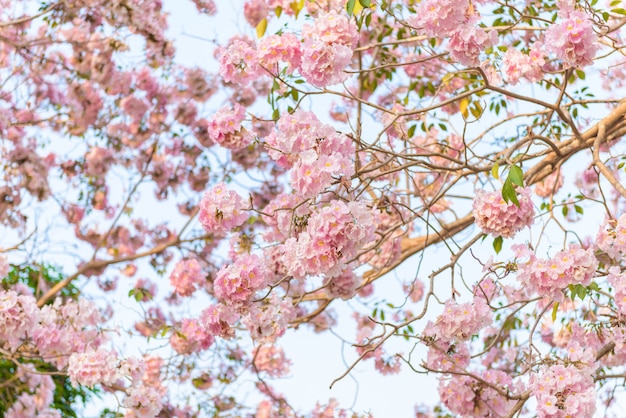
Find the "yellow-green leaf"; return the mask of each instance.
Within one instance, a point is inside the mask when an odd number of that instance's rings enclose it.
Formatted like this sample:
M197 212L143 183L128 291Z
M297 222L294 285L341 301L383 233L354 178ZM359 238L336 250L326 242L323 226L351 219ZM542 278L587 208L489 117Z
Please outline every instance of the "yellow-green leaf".
M469 100L466 98L462 98L459 104L460 110L464 118L467 118L468 116L468 112Z
M496 180L499 179L499 164L496 162L493 166L491 170L491 173L492 175Z
M257 25L256 30L257 37L260 38L265 34L267 28L268 22L266 18L265 18Z

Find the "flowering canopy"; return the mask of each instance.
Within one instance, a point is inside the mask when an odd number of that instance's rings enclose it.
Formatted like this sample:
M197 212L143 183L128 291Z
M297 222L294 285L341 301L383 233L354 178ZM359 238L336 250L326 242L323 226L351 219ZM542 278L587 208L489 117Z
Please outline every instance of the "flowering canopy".
M626 124L624 37L626 13L619 3L581 0L488 2L479 0L244 0L232 2L241 34L219 23L227 8L210 0L54 0L45 2L0 0L0 280L0 415L11 418L78 416L90 408L107 417L190 417L213 416L294 417L369 416L334 399L303 407L278 391L278 380L289 377L295 360L284 336L307 331L336 335L351 348L333 386L357 366L370 364L382 376L406 371L425 372L437 379L438 402L425 405L417 395L409 401L415 416L591 418L600 409L621 408L626 357L626 191L623 182ZM220 29L218 38L199 42L211 64L202 67L184 64L177 50L193 37L173 36L169 18L187 8L186 17Z

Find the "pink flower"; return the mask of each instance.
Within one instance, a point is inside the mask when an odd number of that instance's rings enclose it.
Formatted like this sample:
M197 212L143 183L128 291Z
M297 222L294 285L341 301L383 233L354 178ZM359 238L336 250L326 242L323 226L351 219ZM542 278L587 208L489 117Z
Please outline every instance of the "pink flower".
M559 169L548 176L543 180L535 185L535 189L534 190L536 195L546 198L551 196L559 190L563 184L563 176Z
M559 23L553 24L546 30L545 37L545 43L547 50L555 54L567 67L583 67L592 64L597 51L600 49L597 36L594 32L592 22L584 12L571 11L566 18Z
M315 39L323 42L329 45L344 45L352 50L356 47L359 35L358 30L354 22L344 13L340 14L335 11L330 12L320 16L314 20L312 25L306 24L302 26L302 39Z
M532 51L527 55L512 47L509 48L503 57L501 69L509 84L516 85L521 77L525 77L532 82L540 81L543 77L543 72L540 67L545 64L541 51L535 44Z
M340 44L328 44L322 41L314 39L306 39L302 48L302 63L300 68L300 72L307 81L314 86L321 88L341 83L348 78L348 74L342 71L350 64L354 50L344 45Z
M123 401L123 405L131 410L132 414L131 417L144 418L155 418L162 409L162 402L163 396L154 387L143 385L133 385L128 391L128 396Z
M248 42L236 39L226 48L222 48L219 52L218 58L220 65L220 74L226 82L235 83L245 85L259 78L261 74L256 51Z
M249 302L256 291L263 287L266 283L267 277L270 275L261 258L254 254L244 254L237 259L234 263L224 267L218 272L214 283L214 290L216 296L228 304L239 304Z
M281 35L272 35L265 37L260 41L258 49L258 56L260 64L265 67L273 73L278 73L278 63L283 62L287 63L287 73L291 74L296 68L300 67L301 63L301 51L300 42L294 34L290 33L285 33Z
M291 362L285 355L282 349L273 345L260 345L255 351L253 356L254 360L254 366L258 371L267 373L271 377L276 378L286 376L289 372Z
M574 416L582 418L592 418L596 409L596 393L592 367L578 367L574 365L564 366L560 364L543 367L540 373L531 375L530 388L537 399L537 417L542 418L563 418L567 416Z
M431 37L440 37L443 35L447 35L456 30L467 20L466 16L469 3L462 0L425 0L420 3L415 14L412 15L408 22L414 27L421 29L426 36Z
M71 354L68 366L68 374L73 385L81 385L89 387L93 387L98 384L111 385L120 377L118 371L118 362L116 354L102 349L92 350L84 352Z
M551 259L539 259L524 245L516 245L512 247L518 258L530 257L527 262L518 262L517 279L531 290L542 296L547 296L559 302L564 298L562 290L571 284L589 285L594 275L598 264L592 248L584 249L577 245L570 245L569 249L560 251Z
M206 280L199 263L197 259L193 258L189 259L179 260L170 276L170 282L175 289L176 293L182 296L189 296L193 294L197 288L201 286Z
M226 148L234 150L242 149L250 144L252 138L250 134L241 124L245 119L245 108L236 102L232 109L228 106L222 107L209 121L208 132L211 140Z
M244 201L242 197L234 191L226 189L225 183L219 183L205 193L200 203L199 220L202 225L207 232L222 235L243 224L249 218L245 212Z
M598 248L608 254L608 256L617 261L620 261L626 254L626 214L623 214L616 220L607 219L600 228L596 238L596 244Z
M267 17L269 10L267 3L263 0L249 0L244 3L244 16L246 20L252 27L256 27L263 19Z
M496 31L487 32L477 25L478 17L475 16L465 23L459 26L452 34L450 38L450 55L461 64L469 66L478 66L480 62L479 55L487 48L497 43L497 35Z
M519 207L512 202L507 203L503 200L501 191L485 192L477 192L473 204L473 212L475 221L477 225L484 233L488 233L495 237L500 236L506 238L512 237L525 227L531 225L534 221L534 208L530 196L530 191L527 187L519 190L518 197Z
M179 329L173 332L170 338L170 343L175 351L180 354L189 354L206 350L212 345L214 340L213 336L202 327L199 321L195 319L183 319Z

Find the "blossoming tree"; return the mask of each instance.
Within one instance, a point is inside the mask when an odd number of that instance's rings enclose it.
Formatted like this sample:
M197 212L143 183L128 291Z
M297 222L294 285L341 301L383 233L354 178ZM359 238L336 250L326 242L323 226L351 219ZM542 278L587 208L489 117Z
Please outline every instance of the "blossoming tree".
M101 416L155 417L230 416L358 416L333 400L320 400L313 410L300 410L274 388L273 380L289 375L290 355L280 338L306 326L318 333L334 332L340 311L353 310L350 363L336 374L338 382L359 365L370 363L382 375L405 369L429 374L438 383L438 404L415 406L416 416L585 418L617 407L624 392L626 352L626 189L622 184L626 126L624 27L626 12L620 1L354 0L250 0L233 3L243 30L223 40L207 41L201 55L214 56L213 68L187 67L177 60L176 45L186 41L168 29L167 3L160 0L44 0L44 2L0 0L0 147L2 170L0 185L0 415L11 418L76 416L102 393L107 400ZM172 7L203 15L208 25L223 27L214 0L178 1ZM254 392L237 390L243 380L254 382ZM403 297L391 300L387 290L398 286Z

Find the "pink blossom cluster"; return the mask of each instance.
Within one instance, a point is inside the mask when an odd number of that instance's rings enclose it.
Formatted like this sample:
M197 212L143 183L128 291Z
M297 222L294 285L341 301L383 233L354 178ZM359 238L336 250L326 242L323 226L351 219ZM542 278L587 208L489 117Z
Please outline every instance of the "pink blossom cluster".
M272 345L259 345L254 352L254 366L258 371L267 373L268 376L275 378L286 376L290 370L291 361L286 357L282 348Z
M614 289L614 300L617 307L617 311L621 317L626 317L626 274L621 272L619 267L614 266L609 269L609 273L607 279Z
M233 337L235 333L235 331L233 327L239 319L241 317L232 306L223 304L219 304L215 305L212 305L201 312L200 320L207 329L210 334L214 336L229 339Z
M305 80L314 86L322 88L342 82L347 78L347 74L342 71L350 64L354 49L358 40L358 31L355 23L346 16L335 11L331 11L317 17L312 25L307 24L303 25L302 34L304 41L302 48L302 63L300 71Z
M572 417L589 418L593 417L596 409L596 400L597 396L591 368L585 367L578 367L574 365L565 366L560 364L545 366L539 372L531 375L530 389L537 400L537 418L561 418Z
M51 376L39 373L29 364L21 364L19 372L17 375L19 380L28 390L19 395L13 404L5 413L4 418L25 418L32 417L61 418L60 410L49 408L54 398L55 384Z
M429 37L439 37L445 34L449 34L453 32L463 24L466 20L469 5L466 1L460 0L426 0L419 3L416 13L411 15L409 22L413 27L422 29L423 33Z
M357 253L364 246L374 240L374 226L371 212L363 202L347 202L333 200L327 205L313 213L310 217L305 231L299 234L297 238L289 238L282 246L285 250L283 257L283 262L292 276L299 278L309 275L316 275L323 274L329 277L338 276L347 268L347 264Z
M20 295L16 292L12 290L6 291L0 289L0 322L2 325L0 328L0 346L7 346L11 351L15 350L32 334L33 330L38 324L40 320L40 312L33 297L28 295Z
M437 317L435 323L429 323L425 331L426 334L432 334L437 339L445 341L466 341L479 332L483 328L492 323L493 314L491 309L483 298L475 297L472 303L466 303L460 304L450 298L445 304L443 313Z
M264 235L264 239L269 242L278 241L282 241L299 232L298 227L300 220L308 219L309 211L308 206L304 205L298 205L301 200L294 194L287 194L281 193L268 203L263 210L262 218L268 228Z
M474 15L460 26L451 34L449 43L450 53L451 57L460 63L467 66L477 66L480 64L479 55L486 49L497 43L497 32L493 30L488 33L478 25L478 16Z
M256 291L260 289L267 284L267 279L269 274L263 260L255 254L244 254L237 258L234 263L223 267L218 272L214 282L214 291L216 296L226 303L232 305L238 305L249 302Z
M228 46L217 51L220 68L220 74L225 81L231 83L246 85L255 80L261 75L261 68L258 62L257 52L252 43L244 40L235 39Z
M598 248L606 253L611 258L619 262L626 254L626 214L622 214L617 220L607 219L600 228L596 238L596 244Z
M245 209L245 202L243 198L233 190L228 190L224 183L220 182L204 194L199 206L199 214L198 219L207 232L222 235L237 227L242 225L248 218Z
M469 376L454 374L440 379L439 388L439 394L442 402L450 411L464 417L482 417L486 418L506 416L516 402L509 400L491 386L497 387L502 391L507 392L513 385L511 377L505 372L498 370L487 370L480 373L480 378L489 384L488 385Z
M556 170L545 178L540 182L536 184L534 190L535 194L541 197L546 198L551 196L557 192L562 187L563 183L563 176L560 170Z
M223 147L233 150L238 150L244 148L250 144L251 140L251 135L242 125L246 115L245 108L238 103L235 103L233 108L226 106L221 108L209 121L208 131L210 139Z
M599 47L598 37L593 30L593 25L586 13L578 11L568 11L560 22L552 25L546 30L545 37L545 41L546 49L551 52L568 67L572 67L576 68L591 65Z
M115 383L120 377L118 366L118 358L116 353L99 348L99 349L76 353L72 353L69 358L68 371L69 378L74 386L81 385L89 387L93 387L98 384L111 385Z
M330 298L340 298L344 300L350 300L356 293L358 288L361 284L361 278L353 272L353 269L349 268L338 275L333 277L327 277L324 282L326 293Z
M497 35L495 31L487 32L479 26L479 16L472 11L469 3L458 0L427 0L420 3L415 14L410 17L409 22L413 27L418 28L427 36L435 38L448 37L451 56L460 63L470 66L478 66L480 53L497 42Z
M302 60L301 44L299 39L294 34L286 32L280 35L272 35L264 37L260 42L258 48L258 57L260 64L273 73L280 73L278 65L281 62L287 63L286 73L291 74L295 69L300 68Z
M266 18L269 12L269 6L265 0L247 0L244 4L244 17L249 24L253 27L255 27L265 18Z
M290 184L297 193L305 199L316 196L329 186L335 178L352 176L354 169L352 162L354 146L351 140L346 136L338 133L330 126L321 123L312 112L298 110L292 114L282 116L277 125L277 129L268 135L266 142L270 157L283 167L291 168L290 177Z
M432 339L426 332L429 330L424 330L427 337L428 350L426 360L426 364L429 369L441 372L456 372L464 370L470 365L470 355L468 343L459 342L439 341Z
M290 322L296 317L297 312L293 305L293 301L288 297L282 299L272 294L265 303L255 303L249 308L247 313L243 316L242 321L247 327L251 336L255 341L263 343L272 343L284 334L288 327Z
M473 202L473 212L475 221L477 225L484 233L488 233L495 237L500 236L504 238L510 238L525 227L531 225L534 221L534 208L530 196L530 188L521 188L518 193L519 207L512 202L505 202L500 191L487 192L481 191L477 192Z
M125 416L129 418L153 418L157 416L163 407L163 396L158 390L151 386L145 385L133 385L128 390L128 396L123 400L122 405L129 409L129 410Z
M529 82L539 82L543 77L543 72L541 68L545 63L542 50L542 46L536 43L531 49L529 53L525 54L512 47L509 47L502 60L501 70L509 84L516 85L521 77L525 77Z
M576 244L570 245L568 249L559 251L551 259L540 259L525 245L520 245L511 246L517 258L528 258L526 262L518 261L517 279L531 291L543 297L549 297L557 301L563 300L563 291L569 284L579 284L586 286L590 284L595 274L598 263L592 248L585 249Z
M181 259L176 265L170 276L170 283L174 288L176 293L181 296L190 296L195 292L197 288L202 287L206 280L205 276L202 271L200 264L196 258Z
M207 328L202 325L198 319L183 319L179 327L172 334L170 338L170 344L175 351L180 354L190 354L206 350L212 345L214 340L213 335L207 332Z

